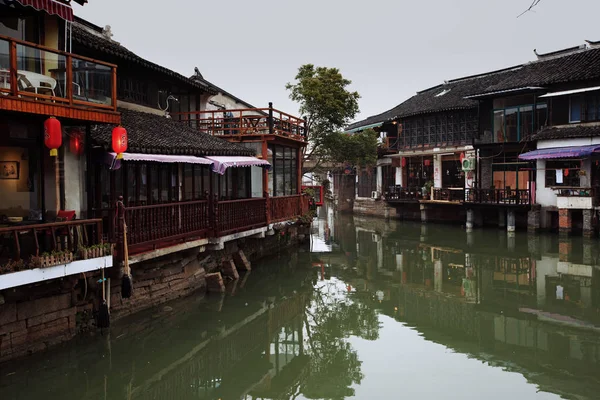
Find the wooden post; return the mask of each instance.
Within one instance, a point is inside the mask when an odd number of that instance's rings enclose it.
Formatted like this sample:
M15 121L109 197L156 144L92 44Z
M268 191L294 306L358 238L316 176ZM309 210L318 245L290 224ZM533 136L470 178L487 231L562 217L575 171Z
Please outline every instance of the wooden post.
M17 97L18 93L18 84L17 61L17 47L16 42L10 40L10 49L9 53L10 61L10 84L11 92L12 96Z
M239 274L237 270L236 266L233 260L229 260L227 261L223 261L222 266L222 274L227 277L231 278L235 280L239 279Z
M233 258L236 266L238 270L247 271L251 271L251 264L247 259L242 249L237 251L239 252L233 253Z
M213 229L215 238L220 236L219 227L219 219L218 200L218 196L217 194L213 194L212 199L212 222L211 222Z
M66 69L66 95L70 106L73 104L73 95L72 91L73 87L72 61L72 57L69 53L67 56L66 64L67 62ZM89 141L89 135L87 139L86 137L86 144L88 139Z
M263 179L262 183L263 187L263 192L268 194L269 190L269 184L268 177L269 173L267 169L266 168L262 168ZM262 141L262 159L266 161L268 160L268 144L266 140L263 136Z
M272 219L271 210L271 200L267 191L265 191L263 195L265 199L265 206L266 222L268 226L270 224Z
M205 277L207 285L207 290L210 292L223 293L225 290L225 286L223 282L222 276L220 272L215 272L217 273L211 273L206 275Z
M61 200L60 187L60 167L59 163L60 163L59 159L60 155L59 154L55 157L55 195L56 213L58 216L58 213L61 208L61 203L60 198Z
M269 109L268 113L269 115L268 120L269 134L272 135L274 134L274 128L273 109L273 103L271 102L269 102Z

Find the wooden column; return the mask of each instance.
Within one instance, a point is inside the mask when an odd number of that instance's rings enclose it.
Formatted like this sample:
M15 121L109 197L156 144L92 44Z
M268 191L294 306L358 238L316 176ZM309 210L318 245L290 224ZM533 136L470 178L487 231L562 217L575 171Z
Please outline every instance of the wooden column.
M265 168L262 169L263 175L263 192L267 194L269 193L269 189L268 185L269 185L268 177L269 171ZM262 138L262 159L264 160L268 160L268 144L265 138ZM275 166L271 166L272 169Z

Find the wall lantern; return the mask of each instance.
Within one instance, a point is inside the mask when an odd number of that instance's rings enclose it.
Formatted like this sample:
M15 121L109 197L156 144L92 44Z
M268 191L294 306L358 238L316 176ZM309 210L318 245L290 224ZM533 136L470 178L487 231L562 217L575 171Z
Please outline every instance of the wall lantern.
M402 157L401 161L401 165L403 168L406 167L407 163L407 161L405 157Z
M117 154L117 159L123 159L123 154L127 149L128 142L128 138L126 129L121 126L113 128L112 135L112 147L113 151Z
M62 129L60 121L54 117L49 117L44 123L44 143L50 150L50 156L55 157L58 155L57 149L61 147L62 143Z
M82 132L78 129L73 129L70 133L69 145L70 151L72 154L79 155L83 154L84 147L83 140L83 136Z
M431 165L431 160L427 159L425 161L424 159L424 164L427 168L428 167Z

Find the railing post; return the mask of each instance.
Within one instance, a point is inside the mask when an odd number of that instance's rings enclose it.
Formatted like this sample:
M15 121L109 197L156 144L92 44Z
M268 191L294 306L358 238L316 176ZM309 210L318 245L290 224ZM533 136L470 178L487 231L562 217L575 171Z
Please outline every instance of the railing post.
M273 103L271 102L269 102L269 108L268 115L269 113L268 120L269 134L274 134L274 128L273 109Z
M10 87L12 96L18 96L18 80L17 82L18 77L17 68L17 45L15 41L10 41L10 48L9 52L10 62Z
M66 80L65 78L66 86L66 95L70 106L71 105L73 104L73 85L72 62L72 57L71 55L67 55L66 63Z
M271 199L270 199L268 191L264 191L265 205L265 211L266 221L267 225L270 225L272 219L271 210Z
M220 236L219 221L218 198L218 194L212 194L214 195L210 197L210 201L209 206L211 210L211 224L213 228L215 238Z
M112 96L113 110L117 112L117 97L118 99L117 92L117 71L116 67L112 67Z

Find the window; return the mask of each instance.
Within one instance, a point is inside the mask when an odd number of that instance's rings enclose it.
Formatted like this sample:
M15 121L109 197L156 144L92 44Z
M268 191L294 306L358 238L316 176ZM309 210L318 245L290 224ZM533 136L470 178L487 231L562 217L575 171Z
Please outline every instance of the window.
M547 104L543 103L535 105L535 114L533 105L523 105L523 106L494 110L493 115L494 130L495 136L494 138L497 143L508 142L517 142L535 133L542 126L546 125L547 115Z
M577 122L581 122L581 109L582 97L580 96L572 96L570 100L569 121L570 122L572 123Z
M579 173L580 167L580 161L574 161L546 161L546 178L545 176L546 187L562 186L571 187L580 187L580 181Z
M283 196L298 194L297 178L297 164L298 150L287 147L279 146L269 146L269 150L268 161L272 163L273 167L269 175L269 191L271 196Z

